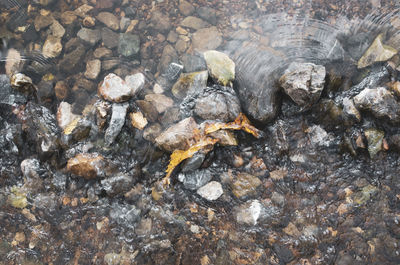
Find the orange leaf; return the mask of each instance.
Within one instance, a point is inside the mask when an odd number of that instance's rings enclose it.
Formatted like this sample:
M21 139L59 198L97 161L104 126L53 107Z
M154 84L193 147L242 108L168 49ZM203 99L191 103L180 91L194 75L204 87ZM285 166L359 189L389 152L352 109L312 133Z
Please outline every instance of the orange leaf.
M218 123L207 124L205 127L205 133L208 134L217 131L221 129L242 130L253 135L254 137L259 138L260 134L259 130L252 125L251 124L247 117L242 113L240 113L234 122L224 123L216 122Z

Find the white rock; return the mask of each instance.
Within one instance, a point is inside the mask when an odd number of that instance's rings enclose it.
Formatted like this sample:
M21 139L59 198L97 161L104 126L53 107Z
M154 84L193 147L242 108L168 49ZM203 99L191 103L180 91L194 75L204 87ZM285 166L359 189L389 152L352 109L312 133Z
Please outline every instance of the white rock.
M212 181L207 184L203 186L197 190L197 194L198 194L202 197L210 201L217 200L223 193L222 185L218 182L214 181Z
M57 115L57 120L59 127L63 129L63 130L73 121L80 116L72 113L72 107L69 103L62 101L64 102L61 102L58 108Z
M236 216L236 221L241 224L254 225L256 225L259 218L261 214L262 208L262 207L261 203L257 200L252 200L254 201L247 202L238 209Z

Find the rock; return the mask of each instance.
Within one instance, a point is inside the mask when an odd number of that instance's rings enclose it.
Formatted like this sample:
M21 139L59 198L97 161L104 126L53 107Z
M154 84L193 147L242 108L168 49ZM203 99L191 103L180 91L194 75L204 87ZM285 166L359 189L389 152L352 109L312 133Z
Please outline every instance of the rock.
M237 198L241 198L249 195L254 194L258 186L260 186L262 183L259 178L256 177L247 173L238 173L236 179L231 183L233 193Z
M82 64L82 59L86 51L83 45L79 45L77 48L69 53L64 54L64 55L63 59L59 62L60 71L63 72L70 74L73 74L78 72L81 71L83 65Z
M167 127L173 123L178 122L180 119L181 121L179 108L175 107L170 107L172 108L168 108L160 118L161 119L159 119L162 125Z
M129 75L125 77L126 84L132 89L132 94L135 95L136 95L141 92L144 86L145 82L145 76L141 73L137 73L133 75Z
M130 99L133 95L133 88L128 85L123 79L116 75L112 73L110 74L109 74L105 77L103 82L99 87L98 91L101 96L106 100L113 102L117 102L117 103L126 101Z
M400 122L400 104L396 100L395 96L391 93L386 88L382 87L373 88L372 89L366 88L353 98L355 106L359 109L363 110L367 110L371 112L375 117L380 118L388 118L392 122Z
M186 27L191 29L198 30L204 28L208 26L208 23L205 22L201 19L193 16L189 16L185 18L180 24L182 27Z
M61 53L63 46L62 48L61 40L60 38L50 35L49 35L46 40L44 44L42 49L42 53L45 57L52 58L57 57Z
M368 143L368 151L370 155L371 158L374 158L378 153L378 152L382 150L383 146L384 133L383 131L371 128L372 129L366 129L364 133Z
M196 90L200 90L206 88L208 76L208 72L206 71L201 71L203 72L186 73L182 73L179 78L178 80L173 86L171 91L174 96L179 99L183 99L184 98L189 94L196 92Z
M119 21L117 17L113 14L109 12L100 12L96 17L98 20L104 24L109 28L115 31L118 31L119 29Z
M131 20L130 19L126 17L122 17L120 21L120 26L121 32L122 32L126 31L131 22Z
M200 169L199 170L195 170L190 172L183 172L178 175L178 180L183 183L184 187L187 189L192 190L196 190L203 186L211 180L213 176L209 169ZM203 156L203 160L199 161L201 162L205 159L204 158Z
M64 102L61 102L58 108L57 115L57 121L60 128L64 130L71 122L80 117L79 116L72 113L72 107L69 103L62 101Z
M61 38L64 36L65 32L65 30L63 26L56 20L55 19L50 27L51 33L54 37Z
M212 87L207 87L195 100L194 113L201 118L205 120L220 120L226 122L232 121L238 116L241 111L239 99L237 98L235 93L233 89L228 87L223 87L215 85Z
M325 78L326 72L324 67L320 65L316 65L311 63L302 63L292 62L289 66L285 71L284 75L279 79L279 82L286 94L290 96L293 101L298 105L305 108L309 107L316 102L319 98L321 94L324 87L325 82Z
M86 67L86 71L84 74L84 75L86 78L94 80L97 79L98 76L101 70L101 61L97 59L93 60L91 60L87 62Z
M12 75L10 79L10 83L12 87L20 91L28 91L32 89L38 89L30 87L33 86L32 79L29 77L21 73L16 73Z
M213 26L214 27L205 28L197 30L193 35L192 42L193 48L199 50L213 50L219 47L222 43L222 38L220 33L219 33L217 28Z
M87 4L84 4L80 6L74 10L74 13L81 18L85 18L87 16L88 12L90 12L93 8L94 7Z
M180 0L182 1L179 1L179 5L178 8L181 14L185 16L188 16L192 14L195 10L195 9L192 4L184 0Z
M62 137L63 142L67 144L67 145L71 145L73 140L74 141L80 141L88 137L90 133L92 127L92 123L88 119L79 117L75 119L65 127L64 132L63 139Z
M79 38L80 39L86 43L92 46L96 45L100 40L101 38L101 32L97 29L93 29L83 28L78 31L77 35Z
M148 123L147 119L145 118L141 112L132 112L134 113L130 113L131 123L133 127L139 129L139 130L143 130L146 126Z
M106 192L108 196L114 196L122 194L130 190L134 183L134 179L129 175L123 173L119 173L109 178L102 179L100 183L101 183L102 189Z
M39 31L49 26L53 23L54 18L50 15L47 16L39 15L35 17L34 24L36 31Z
M164 14L159 11L154 11L152 14L150 21L150 26L157 30L157 31L164 32L168 32L168 31L171 27L171 25L170 20L168 15Z
M55 1L53 0L39 0L39 4L43 6L47 6L53 3Z
M362 57L358 60L357 66L359 69L362 68L369 66L376 62L381 62L386 61L393 57L396 53L397 55L397 50L387 45L384 45L382 41L383 35L379 34L375 39L371 45L366 51Z
M201 176L200 175L204 175L205 171L198 172L200 173L199 178L197 176L197 172L193 172L200 168L204 161L206 157L206 154L202 152L196 152L193 156L189 158L184 161L181 167L181 172L184 173L192 172L195 174L191 174L188 178L187 176L183 176L184 180L182 181L185 183L184 179L185 180L191 180L191 178L195 177L197 182L197 180L201 180ZM196 189L202 186L208 182L210 180L211 180L212 176L211 172L207 172L210 178L209 180L200 185L195 188ZM206 177L202 179L207 179L209 177L205 176Z
M180 39L181 40L178 40L175 46L176 51L180 54L182 54L187 50L188 46L188 42L184 41Z
M119 42L120 35L117 33L108 28L105 27L101 29L101 37L105 47L110 48L108 49L113 49L118 46ZM111 52L108 57L110 57L112 56L112 52Z
M164 112L167 109L173 106L174 102L172 99L162 94L149 94L145 96L145 100L153 104L157 110L160 114Z
M161 133L155 140L156 144L161 148L167 151L171 152L177 149L185 150L189 147L187 141L193 137L194 131L198 126L194 119L191 117L183 120L178 123L171 126L166 130Z
M224 130L221 130L208 134L212 137L219 140L218 143L219 145L226 146L236 146L238 145L238 141L235 136L235 135L232 131Z
M168 44L164 47L163 51L158 68L159 72L164 73L166 73L171 64L173 64L180 65L175 63L177 62L178 62L178 55L176 51L172 46Z
M218 20L217 21L216 11L213 9L209 7L201 7L197 9L197 11L198 15L203 19L213 25L216 25Z
M224 86L231 84L235 78L235 64L226 54L213 50L204 52L204 56L207 66L210 75L215 81Z
M60 17L62 25L70 25L76 21L77 19L77 15L72 11L65 11L67 12L63 12Z
M197 190L197 194L206 199L206 200L213 201L218 199L223 193L222 185L218 182L214 181L212 181L210 182L199 189Z
M114 141L120 132L122 128L125 123L125 119L127 111L129 104L127 103L119 104L121 103L114 103L112 106L112 114L109 127L107 129L105 133L105 141L108 147L109 146L114 142Z
M28 204L28 202L26 196L27 195L26 192L24 192L22 188L18 188L17 186L13 186L11 189L11 192L8 197L8 200L7 200L10 205L16 208L21 209L25 208Z
M151 122L156 122L158 118L158 112L154 105L148 101L144 100L137 100L136 103L139 107L143 113L147 120L148 120Z
M240 206L236 211L236 221L240 224L252 225L256 225L259 218L261 214L262 208L262 207L261 203L257 200L253 200L245 203Z
M97 153L84 153L76 155L74 158L69 159L67 165L67 170L74 174L85 178L86 179L93 179L98 177L102 177L105 175L105 171L106 162L103 156Z
M8 76L10 76L15 73L20 72L23 68L25 60L24 61L19 51L15 50L17 49L10 48L8 51L6 60L5 65L5 71ZM1 55L1 51L0 53Z
M187 54L184 54L181 59L184 69L183 67L183 71L186 73L189 73L202 71L207 70L207 66L203 56L199 56Z
M167 38L168 42L173 43L175 43L178 39L178 35L175 31L171 30L168 35Z
M143 138L148 141L153 142L155 141L156 137L157 137L161 134L162 128L160 124L156 123L152 125L147 127L143 132Z
M353 100L346 97L343 100L343 111L346 115L355 120L358 122L362 121L361 120L361 115L357 108L355 106Z
M94 50L93 54L95 58L99 59L103 58L112 57L113 55L112 50L109 49L104 47L100 47L95 50ZM103 40L104 42L104 39Z
M43 168L40 167L40 162L36 159L26 159L22 161L20 165L22 173L25 179L40 179L41 171L43 171Z
M64 81L58 81L55 86L54 89L56 97L60 100L64 100L68 95L69 89L67 85Z
M82 24L83 26L88 28L92 28L96 25L96 21L95 18L91 17L92 16L88 16L84 18L82 22Z
M118 49L118 53L126 57L130 57L135 55L139 52L140 48L140 40L138 35L136 35L128 33L121 33L119 37Z
M114 221L120 226L126 227L130 229L131 230L135 229L134 228L135 223L138 222L140 218L141 210L136 208L134 205L127 204L123 204L116 202L115 202L111 205L110 210L110 218Z

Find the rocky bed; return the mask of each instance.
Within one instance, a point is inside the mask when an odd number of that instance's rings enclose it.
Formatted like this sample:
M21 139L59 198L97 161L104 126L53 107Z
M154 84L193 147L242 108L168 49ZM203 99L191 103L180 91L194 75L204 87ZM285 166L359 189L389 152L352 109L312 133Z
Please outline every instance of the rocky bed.
M341 2L312 1L311 6L270 1L118 1L18 1L1 1L0 32L3 64L0 82L0 264L399 264L400 222L399 202L400 100L398 22L393 12L391 19L362 18L376 7L376 1L345 12L361 16L351 20L339 14ZM166 171L172 155L201 146L171 171L170 184L166 185ZM293 9L307 11L307 16L293 17ZM389 1L380 1L383 8L394 8ZM207 128L217 125L224 128L209 133ZM242 113L246 115L257 129L248 124ZM299 31L303 42L299 44Z

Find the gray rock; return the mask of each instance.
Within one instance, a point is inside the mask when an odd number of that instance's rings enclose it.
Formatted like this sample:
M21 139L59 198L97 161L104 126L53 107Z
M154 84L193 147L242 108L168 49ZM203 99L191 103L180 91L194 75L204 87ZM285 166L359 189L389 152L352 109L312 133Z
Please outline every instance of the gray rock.
M140 40L138 35L136 35L128 33L121 33L119 37L118 49L118 53L126 57L130 57L135 55L139 52L140 48Z
M147 94L144 99L154 105L158 112L159 113L161 114L162 113L167 109L173 106L174 102L171 98L166 96L162 94Z
M93 60L91 60L86 63L86 70L84 74L85 77L89 79L96 80L101 70L101 61L97 59Z
M171 64L174 63L178 65L180 65L176 63L178 62L178 55L176 51L172 46L168 44L164 47L163 52L161 57L160 62L158 66L158 70L162 73L166 73Z
M212 178L213 176L210 170L208 169L199 169L201 170L197 170L190 172L183 173L183 172L178 175L178 180L183 183L184 187L187 189L192 190L196 190L208 183Z
M107 26L109 28L115 31L118 31L119 29L119 21L117 17L113 14L109 12L100 12L97 16L96 18L101 22Z
M144 86L145 82L145 76L141 73L136 73L138 74L130 75L125 77L126 84L130 87L132 91L132 95L136 95L139 93L140 93Z
M111 205L110 210L110 219L114 221L119 225L133 229L135 225L135 223L139 221L141 212L141 210L136 208L134 205L125 204L121 204L117 202L116 202Z
M183 67L183 71L186 73L197 72L207 70L207 66L203 56L199 56L187 54L184 54L181 59L184 69Z
M316 102L319 98L321 94L324 87L326 71L324 66L312 64L313 63L302 63L292 62L286 70L284 74L279 80L280 84L284 90L286 94L288 94L294 102L300 106L305 108L309 107Z
M252 225L252 226L256 225L260 217L262 210L263 207L261 203L257 200L253 200L245 203L240 206L236 211L236 221L240 224Z
M213 201L218 199L223 193L222 185L218 182L214 181L212 181L207 184L203 186L197 190L197 194L206 199L206 200Z
M4 75L0 75L0 116L5 117L7 113L11 113L11 110L15 103L16 104L25 104L27 101L27 97L24 95L20 93L11 87L10 82L10 81L7 75L3 74Z
M65 54L64 55L63 59L59 62L60 71L63 72L70 74L74 74L75 73L80 72L83 67L83 63L82 65L83 60L82 59L86 51L83 45L79 45L77 48L69 53Z
M179 1L179 5L178 8L182 15L187 16L191 15L195 10L194 6L188 2L184 0L180 0L182 1Z
M201 50L201 51L208 50L213 50L219 47L222 43L222 39L221 35L216 27L212 27L199 29L193 34L192 43L194 49Z
M197 11L198 15L203 19L213 25L216 25L218 20L217 21L216 11L213 9L209 7L199 7Z
M96 29L92 30L93 29L83 28L82 29L78 31L77 35L81 40L90 45L93 46L99 42L101 38L101 34L100 30Z
M357 108L355 107L354 102L353 100L346 97L343 100L343 111L347 116L356 121L359 122L361 121L361 115Z
M207 23L201 19L193 16L189 16L185 18L180 24L182 27L186 27L191 29L198 30L204 28L208 26L208 23Z
M119 40L119 34L106 27L105 27L101 29L101 37L105 47L112 49L118 46ZM112 56L112 54L108 56Z
M125 122L125 119L129 105L128 103L114 103L112 106L112 114L109 126L107 129L105 133L105 141L108 146L110 146L114 141L120 132Z
M181 99L185 98L188 94L191 94L196 92L201 91L206 88L208 77L208 72L206 71L202 71L200 72L186 73L182 73L179 78L178 80L173 86L171 91L173 95L177 98Z
M380 118L388 118L391 122L395 122L395 123L400 121L400 105L393 94L390 91L383 87L376 88L370 89L367 88L362 91L356 96L353 98L355 106L359 109L363 110L367 110L371 112L375 117Z
M126 30L130 24L131 22L131 20L130 19L126 17L122 17L120 21L120 26L121 32L127 31Z
M150 26L158 31L163 32L168 32L168 31L171 27L169 16L159 11L154 11L152 14L150 21Z
M101 185L102 187L109 196L122 195L126 192L129 191L134 183L132 176L126 174L120 173L108 178L106 178L101 180Z

